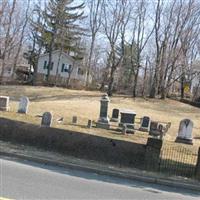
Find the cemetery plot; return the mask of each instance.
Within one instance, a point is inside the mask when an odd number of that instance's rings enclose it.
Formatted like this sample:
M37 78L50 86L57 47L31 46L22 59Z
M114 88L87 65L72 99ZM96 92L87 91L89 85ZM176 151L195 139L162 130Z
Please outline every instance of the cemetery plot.
M108 123L107 127L110 126L112 130L95 128L94 129L95 123L100 117L100 100L103 94L99 92L83 91L71 90L59 88L38 87L24 86L0 86L0 96L6 96L10 97L10 101L7 101L10 108L10 112L0 112L0 117L9 118L15 120L41 125L41 117L35 117L38 116L42 116L44 112L48 111L53 113L52 127L73 130L89 134L94 134L106 137L111 137L117 139L125 140L142 143L146 143L146 141L149 136L146 132L136 131L134 135L124 135L120 132L117 132L113 130L117 128L120 121L120 113L115 113L114 117L118 118L119 122L112 122ZM131 110L138 114L135 118L135 129L144 128L148 128L148 119L143 118L143 122L137 119L144 117L142 116L150 117L150 122L155 121L171 122L171 126L170 129L163 124L164 131L169 129L164 139L173 143L178 135L179 124L181 120L189 118L194 124L192 134L194 146L200 146L200 122L199 124L200 114L199 109L179 102L167 99L165 101L148 99L148 100L137 98L133 101L132 97L124 96L113 96L110 101L107 113L108 119L112 118L112 114L113 109ZM28 97L30 101L27 114L23 115L18 114L19 102L22 96ZM78 123L76 126L72 125L72 120L73 116L78 116ZM92 128L89 123L90 128L87 128L88 120L92 120ZM104 114L103 110L101 114Z

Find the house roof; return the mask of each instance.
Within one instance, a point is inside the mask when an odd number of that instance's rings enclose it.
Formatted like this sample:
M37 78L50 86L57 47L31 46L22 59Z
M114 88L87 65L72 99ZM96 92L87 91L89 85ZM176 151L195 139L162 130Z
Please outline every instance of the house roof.
M64 52L61 52L62 51L60 50L55 50L51 53L54 54L60 53L60 51L62 55L63 55L73 62L75 61L71 56ZM46 54L41 54L40 57L43 57L49 55L49 53L44 53Z

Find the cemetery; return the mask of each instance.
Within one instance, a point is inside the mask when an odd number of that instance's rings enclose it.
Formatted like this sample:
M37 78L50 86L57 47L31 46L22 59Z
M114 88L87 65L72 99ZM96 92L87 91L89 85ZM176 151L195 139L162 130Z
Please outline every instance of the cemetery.
M21 86L16 86L17 88L12 88L13 86L1 86L0 95L0 109L1 139L13 137L18 141L47 146L55 145L56 149L62 149L73 154L81 154L86 153L90 159L94 159L97 154L101 157L102 161L111 161L118 155L117 163L123 165L123 160L126 165L130 165L135 167L140 166L144 167L143 162L148 163L149 170L158 170L160 171L175 167L173 171L179 175L184 175L190 177L196 173L196 164L198 160L198 150L200 143L199 127L198 119L200 118L199 109L194 107L171 100L162 101L158 100L150 101L152 100L139 99L133 100L126 96L116 96L109 98L107 94L96 92L66 90L58 88L48 88L40 87L36 88ZM186 168L180 174L179 166ZM107 152L105 157L99 152ZM116 151L111 153L113 147ZM17 128L15 133L15 126Z

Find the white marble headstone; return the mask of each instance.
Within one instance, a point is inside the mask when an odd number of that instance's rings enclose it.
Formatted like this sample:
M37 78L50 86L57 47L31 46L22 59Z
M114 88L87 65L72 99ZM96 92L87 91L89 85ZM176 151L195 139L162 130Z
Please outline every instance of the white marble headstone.
M193 122L189 119L185 119L181 121L179 126L178 137L178 138L187 140L191 140L193 139L192 135L193 127Z
M23 113L27 114L29 105L29 98L27 97L21 97L20 99L18 111L19 113Z
M49 112L45 112L42 117L41 126L47 127L51 127L53 117L51 113Z

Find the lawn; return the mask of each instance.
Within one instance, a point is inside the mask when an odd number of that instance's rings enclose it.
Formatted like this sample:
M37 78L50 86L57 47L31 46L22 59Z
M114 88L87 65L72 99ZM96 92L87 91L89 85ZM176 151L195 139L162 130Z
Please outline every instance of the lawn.
M147 133L138 132L133 135L124 136L119 132L112 130L109 131L95 128L89 129L86 128L87 120L89 119L97 121L99 114L99 109L100 105L99 101L102 95L100 92L88 91L71 90L53 87L52 88L44 87L18 86L0 86L0 95L6 95L10 96L10 112L0 112L0 117L5 117L22 121L31 122L36 124L40 124L41 118L35 116L40 115L46 111L52 111L54 118L53 126L65 129L76 130L88 134L102 135L102 136L138 142L141 143L146 143L147 137L148 137ZM139 98L133 99L127 96L114 95L110 100L109 109L109 115L111 116L113 108L125 108L134 110L137 114L137 117L150 116L152 120L158 121L171 122L172 125L164 139L169 142L173 142L176 137L180 121L185 118L190 118L194 123L194 128L193 133L195 146L200 146L200 109L172 100L152 100ZM29 111L27 115L19 114L17 113L18 103L21 96L29 96L30 102ZM78 117L78 126L71 125L72 117L74 115ZM64 122L58 125L57 121L60 117L64 117Z

